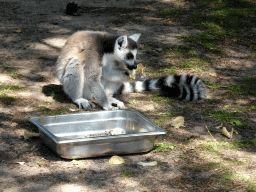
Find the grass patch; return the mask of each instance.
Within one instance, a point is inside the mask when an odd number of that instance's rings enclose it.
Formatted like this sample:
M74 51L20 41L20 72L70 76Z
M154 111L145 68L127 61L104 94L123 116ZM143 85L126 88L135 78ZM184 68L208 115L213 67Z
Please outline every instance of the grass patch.
M229 97L236 97L240 95L244 95L247 96L249 95L256 96L256 91L253 87L255 86L256 82L256 77L247 77L239 84L237 84L225 86L228 90L228 93L227 93Z
M43 54L39 54L41 55L37 55L35 58L37 59L48 60L52 59L47 55Z
M232 125L243 128L250 126L247 123L243 122L243 120L235 115L235 113L231 113L225 110L207 110L209 111L205 111L204 114L206 116L211 116L218 120L218 121L223 122L227 122Z
M18 99L14 96L7 95L9 94L7 93L12 93L13 90L23 90L24 88L25 87L21 87L18 85L7 85L3 83L1 83L0 86L0 100L7 104L9 104L14 101Z
M204 143L203 141L203 144L202 144L196 147L201 151L202 151L206 154L209 154L214 156L215 157L219 158L223 155L219 152L219 144L215 142Z
M200 13L192 14L188 20L187 19L187 24L197 28L205 31L200 34L189 36L182 36L186 41L195 43L200 45L209 51L218 54L223 52L223 50L217 46L221 45L227 36L238 39L239 38L239 34L242 30L252 28L255 24L254 18L256 13L254 5L247 0L238 0L234 1L226 0L203 0L197 2L197 5L200 9ZM201 11L207 8L207 11Z
M190 36L181 36L185 41L199 44L203 47L208 51L215 53L222 53L223 51L221 48L217 47L216 43L224 41L227 34L224 30L220 31L218 31L214 29L215 30L210 30L206 32L203 32L203 33Z
M157 152L167 152L171 150L175 150L177 148L176 144L169 144L157 143L153 149L152 152L156 153Z
M188 52L192 50L190 46L186 45L178 45L180 46L165 47L163 49L165 55L163 55L167 57L171 54L175 54L173 55L178 56L182 54L188 54Z
M84 173L88 170L85 169L79 169L79 173Z
M252 105L248 107L248 110L251 111L256 111L256 106L254 105Z
M0 100L11 101L9 102L14 101L17 99L15 97L11 96L4 95L0 95Z
M139 101L134 98L134 99L129 101L128 103L134 105L136 105L140 103L140 101Z
M3 83L1 83L0 86L0 90L6 90L4 91L13 90L22 90L26 88L19 86L21 85L7 85Z
M182 62L180 65L180 67L184 69L185 68L187 68L194 72L200 73L203 72L202 67L206 66L210 63L208 61L202 58L197 57L193 57L189 59L191 60L187 62Z
M179 68L175 67L170 67L172 68L165 68L162 70L164 74L168 74L165 76L172 74L178 74Z
M222 87L220 83L211 83L210 80L204 80L204 82L208 88L217 90L218 89Z
M125 171L121 173L121 177L127 178L136 177L138 176L138 174L131 171Z
M212 169L216 169L221 167L221 165L222 164L213 162L209 162L207 163L206 163L202 165L191 166L189 167L191 170L199 172L204 171L208 171Z
M176 157L178 157L184 160L184 159L188 158L186 156L181 154L182 155L176 155Z
M190 69L193 72L202 73L203 71L202 69L210 64L210 61L200 56L198 52L195 50L194 50L189 46L174 46L170 47L165 47L163 50L163 56L166 60L170 60L177 65L175 68L175 70L176 74L178 70L186 69ZM168 68L174 68L172 66Z
M203 156L202 155L200 159L204 161L204 163L201 162L189 167L189 169L196 172L200 172L205 173L205 172L213 174L210 180L207 179L207 182L219 183L218 188L225 189L241 188L250 190L255 191L256 187L253 177L246 177L240 173L238 175L237 170L242 169L249 164L236 160L222 159L224 153L226 154L226 149L233 149L239 151L244 148L254 151L256 146L256 139L253 140L243 140L231 142L226 142L222 141L218 142L212 142L204 140L197 140L200 142L195 146L195 151L198 155L203 153L205 154L209 153L213 155L217 155L217 157L209 156ZM237 155L234 154L233 157ZM220 190L215 190L218 191Z
M145 69L145 73L146 73L148 77L153 78L159 78L165 76L167 76L171 74L178 74L180 70L180 68L176 67L168 67L170 66L167 67L158 69L150 68L149 67Z
M249 56L247 57L252 58L256 58L256 53L254 53Z
M12 71L16 69L10 66L5 66L0 69L2 69L8 71Z
M166 122L167 120L171 120L172 119L174 114L176 113L172 111L165 111L160 113L159 112L159 116L158 119L154 120L155 123L159 125L162 123Z
M25 76L14 71L17 70L13 67L9 66L5 66L1 68L1 70L5 70L5 71L9 72L9 73L12 78L17 79L24 77Z
M60 115L70 113L69 109L64 107L60 107L55 109L51 109L43 106L37 106L36 109L39 109L37 110L43 112L44 117L45 116L49 116Z
M197 146L197 148L202 150L206 150L210 152L214 152L214 154L216 150L217 151L219 152L221 147L229 149L233 149L237 150L244 149L251 149L251 150L255 149L256 145L256 139L252 140L243 140L228 142L223 141L217 142L212 142L201 140L200 141L201 145Z
M175 16L179 16L183 14L184 12L184 10L180 9L170 9L172 10L162 11L158 13L162 16L171 16L169 15Z
M250 178L246 178L246 177L242 175L237 173L235 170L236 169L234 164L229 167L226 164L217 162L208 162L203 164L191 166L189 168L190 170L198 172L209 172L216 173L211 178L211 182L214 183L218 183L218 188L220 188L225 191L230 191L225 189L240 188L246 189L249 191L255 191L256 187L252 177Z
M160 104L165 105L170 105L177 100L174 100L176 99L166 97L160 96L157 94L154 95L150 97L150 101Z
M110 23L116 25L123 24L124 23L123 19L116 19L118 18L110 20Z
M35 108L40 111L46 112L50 112L51 110L51 109L44 106L36 106Z
M237 160L233 160L229 162L232 164L237 165L245 165L245 163Z
M243 140L231 142L228 147L230 148L239 149L255 149L256 147L256 139L252 140Z
M24 76L24 75L14 72L9 72L10 76L14 79L17 79L25 77Z

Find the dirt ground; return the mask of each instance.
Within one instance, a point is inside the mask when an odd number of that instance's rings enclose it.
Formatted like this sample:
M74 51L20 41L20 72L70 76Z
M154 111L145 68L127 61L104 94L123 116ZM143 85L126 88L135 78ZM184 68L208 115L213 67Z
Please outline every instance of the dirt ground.
M0 83L7 85L18 85L25 89L16 89L11 92L17 99L0 99L0 191L10 192L23 191L110 191L216 191L212 185L202 185L199 181L212 178L213 172L195 172L186 168L199 160L188 154L185 160L178 157L181 151L184 155L193 149L193 144L186 148L185 142L192 138L211 140L205 125L209 128L215 139L222 142L227 140L216 128L220 123L209 117L201 118L204 110L211 108L212 104L202 101L195 103L190 103L178 101L171 105L158 105L147 101L152 97L150 93L131 94L121 97L128 109L139 111L151 120L156 120L163 111L171 110L182 111L185 118L185 127L177 129L172 127L168 119L160 126L167 131L167 136L156 137L156 143L162 142L184 144L185 147L174 152L158 153L150 152L142 154L123 155L126 164L118 165L112 165L108 163L110 157L103 157L84 159L76 161L62 159L44 146L38 138L24 138L24 130L38 132L37 128L27 121L32 117L47 115L49 109L56 109L63 110L63 113L72 113L85 112L81 110L76 111L77 107L67 99L63 101L52 97L45 90L52 88L61 89L59 83L54 74L54 66L61 49L68 37L73 33L79 30L93 30L106 31L121 34L141 33L140 48L137 61L155 63L157 69L161 56L157 54L164 46L185 45L184 41L176 36L197 34L199 30L186 26L182 21L187 18L177 18L171 25L164 23L163 18L159 18L157 10L166 6L181 7L192 11L195 5L192 1L147 1L142 2L132 1L127 2L129 8L118 8L108 7L114 5L106 1L104 7L102 2L93 7L87 7L85 2L80 1L81 8L78 17L64 14L67 1L33 0L0 0ZM198 74L204 79L210 73L217 73L220 78L216 81L223 85L227 85L243 77L255 75L256 71L255 59L249 59L245 57L251 53L249 47L234 43L230 45L225 45L225 54L220 61L208 52L202 53L206 58L219 61L220 65L209 67L204 74ZM255 112L245 112L241 115L250 122L250 127L245 130L239 130L232 140L251 139L255 137L255 131L256 119ZM230 99L222 99L223 90L211 91L210 91L207 99L216 99L224 105L231 105L234 101ZM154 161L158 161L158 166L150 167L142 167L136 163L140 161ZM113 22L116 18L140 19L131 22L117 23ZM255 103L255 97L236 101L242 104ZM252 164L256 165L255 153L251 153L252 159ZM130 177L121 175L129 172L134 174ZM254 165L250 172L256 177ZM248 151L241 151L241 155L247 155ZM255 27L250 33L256 35ZM145 47L150 44L151 50ZM150 2L152 6L145 6ZM227 123L227 128L232 127ZM101 110L98 106L97 110Z

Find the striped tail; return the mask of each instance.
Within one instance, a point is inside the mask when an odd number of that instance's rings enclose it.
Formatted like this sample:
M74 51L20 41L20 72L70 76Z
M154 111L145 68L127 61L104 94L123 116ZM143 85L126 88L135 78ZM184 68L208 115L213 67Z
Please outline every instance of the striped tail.
M197 77L193 75L192 76L188 75L169 75L169 76L156 79L155 80L149 79L143 81L129 82L124 83L120 91L123 93L141 92L146 91L159 91L161 95L174 98L181 100L195 101L200 100L206 98L207 94L207 90L205 85L200 78Z

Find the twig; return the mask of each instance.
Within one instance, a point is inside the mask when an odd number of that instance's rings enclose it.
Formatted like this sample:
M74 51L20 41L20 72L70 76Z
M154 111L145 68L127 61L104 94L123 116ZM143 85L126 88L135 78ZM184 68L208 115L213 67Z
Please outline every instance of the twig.
M210 135L215 142L216 140L211 133L206 124L205 121L204 122L202 115L201 117L202 119L204 124L205 124L206 129L207 131Z

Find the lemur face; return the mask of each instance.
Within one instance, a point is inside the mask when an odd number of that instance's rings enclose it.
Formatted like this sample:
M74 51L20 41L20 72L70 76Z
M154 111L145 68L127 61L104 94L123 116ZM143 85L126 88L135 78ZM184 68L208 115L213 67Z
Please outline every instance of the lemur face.
M136 59L137 49L133 49L135 50L129 50L129 51L125 56L124 62L126 66L129 70L132 70L137 68L137 64L138 64L136 61Z
M140 34L134 34L128 37L126 36L122 36L117 39L116 44L116 54L120 61L122 61L129 70L132 70L137 68L136 56L137 54L137 42L140 36Z

